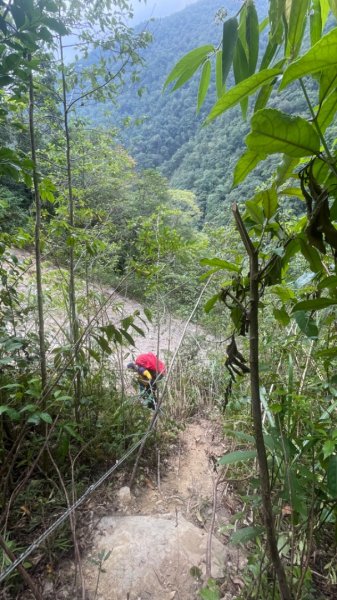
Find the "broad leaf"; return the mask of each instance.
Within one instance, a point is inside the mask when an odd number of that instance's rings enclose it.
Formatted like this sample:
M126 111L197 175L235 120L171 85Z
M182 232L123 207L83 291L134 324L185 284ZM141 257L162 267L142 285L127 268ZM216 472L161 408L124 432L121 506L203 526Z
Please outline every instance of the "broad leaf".
M256 198L256 197L252 200L250 200L246 201L245 205L247 213L254 223L261 224L261 226L264 222L264 215L263 210L259 202Z
M222 87L225 83L228 75L233 62L233 58L234 50L237 40L238 34L238 22L236 18L232 18L225 21L223 25L222 55Z
M233 187L234 187L244 180L251 171L263 160L267 157L263 154L259 154L254 151L246 150L237 162L235 166L234 172Z
M319 153L320 149L320 139L314 127L304 119L300 117L293 117L274 109L264 109L255 113L251 121L252 129L251 133L246 137L246 143L249 149L256 152L273 153L284 153L291 157L301 157Z
M265 69L267 70L261 71L242 81L225 93L216 103L212 109L206 121L207 122L211 121L227 110L231 108L256 91L268 81L270 81L279 75L283 71L280 69Z
M290 318L285 308L283 307L279 309L275 308L273 310L273 314L276 320L284 326L287 326L290 322Z
M310 316L307 312L303 311L296 311L293 315L297 324L302 332L310 339L318 339L318 328L314 320Z
M240 451L236 451L226 454L219 459L219 464L223 465L232 464L239 462L245 462L253 458L256 458L257 454L256 450L238 450Z
M197 112L199 112L202 105L203 105L209 86L211 74L211 64L208 59L204 64L201 75L200 80L198 93L197 106Z
M290 64L288 68L285 70L281 84L279 89L283 89L288 85L295 80L307 75L312 75L326 69L337 65L337 55L336 51L337 39L337 29L336 27L318 41L307 53L305 53L302 57Z
M241 267L233 263L231 263L225 260L215 257L215 258L208 259L210 258L205 258L200 260L200 264L203 266L208 266L217 267L231 271L238 272L240 272L241 268Z
M271 189L261 191L256 195L256 199L260 201L262 205L265 217L267 220L271 219L274 215L278 207L278 201L277 194L275 188L269 188Z
M219 294L216 294L208 300L204 306L204 311L208 314L212 309L219 299Z
M320 257L319 253L314 247L307 243L304 239L300 238L300 248L301 252L308 262L311 270L315 273L321 272L323 270L323 266Z
M328 307L337 305L337 299L325 298L316 298L318 299L313 299L302 301L296 304L293 308L293 313L300 311L306 311L319 310L324 309Z
M175 89L179 88L178 82L182 81L181 85L190 78L199 67L204 61L210 53L214 51L214 45L207 45L200 47L193 50L187 54L177 63L169 74L165 81L164 86L164 90L168 84L176 80ZM187 75L187 79L183 79L186 77Z

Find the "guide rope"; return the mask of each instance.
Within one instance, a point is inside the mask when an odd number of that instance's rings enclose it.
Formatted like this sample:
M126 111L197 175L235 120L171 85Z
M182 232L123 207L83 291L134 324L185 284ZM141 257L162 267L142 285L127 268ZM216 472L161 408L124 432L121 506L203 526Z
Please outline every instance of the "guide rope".
M89 486L80 498L74 503L45 531L10 565L0 573L0 583L6 579L13 571L29 557L31 553L41 545L43 541L49 537L67 518L72 513L115 471L127 459L146 439L153 430L148 429L141 439L137 442L118 460L116 460L115 464L93 484Z

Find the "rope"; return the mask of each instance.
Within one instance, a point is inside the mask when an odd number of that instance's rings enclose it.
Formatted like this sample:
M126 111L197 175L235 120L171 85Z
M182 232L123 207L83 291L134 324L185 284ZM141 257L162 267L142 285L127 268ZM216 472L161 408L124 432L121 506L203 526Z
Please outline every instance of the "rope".
M139 441L134 444L122 457L121 459L117 460L113 466L85 491L83 495L71 506L46 530L10 565L6 569L0 573L0 583L6 579L14 570L26 560L31 553L41 545L43 541L49 537L68 517L72 513L117 469L146 439L150 434L152 430L148 430Z

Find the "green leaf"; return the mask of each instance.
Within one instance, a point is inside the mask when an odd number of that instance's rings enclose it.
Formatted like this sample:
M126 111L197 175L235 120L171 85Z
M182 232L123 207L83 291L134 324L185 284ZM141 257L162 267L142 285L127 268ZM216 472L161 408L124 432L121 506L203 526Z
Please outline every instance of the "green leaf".
M231 535L230 542L232 544L238 544L243 543L243 544L256 539L262 532L262 528L253 526L244 527L239 529Z
M216 294L210 298L205 304L204 307L204 311L208 314L213 308L216 303L219 299L220 298L219 294Z
M247 6L246 27L246 37L248 52L248 66L249 74L252 75L255 71L257 63L259 50L259 25L257 12L254 3L250 2Z
M102 336L95 336L95 338L97 342L103 351L104 352L110 355L112 354L112 351L106 339Z
M49 424L52 424L52 418L49 414L45 412L41 412L39 416L40 416L41 420Z
M326 440L324 444L322 449L323 451L323 458L324 460L333 454L335 450L336 444L334 440L330 439L328 440Z
M281 43L283 34L282 27L282 22L284 11L285 0L270 0L269 5L269 10L270 32L270 38L275 40L277 44Z
M246 150L237 162L235 166L233 183L232 187L236 186L245 179L250 172L264 159L265 161L266 155L257 153L253 150Z
M233 464L239 462L246 462L246 461L256 457L257 455L256 450L239 450L226 454L220 458L219 459L219 464L222 465Z
M241 82L249 77L249 69L247 57L243 44L239 36L238 37L234 53L233 60L233 67L235 83L237 84ZM240 101L241 108L243 119L245 119L247 114L248 106L248 96L244 96Z
M273 314L276 320L284 326L287 326L290 322L290 318L287 312L284 307L283 307L279 309L275 308L273 310Z
M287 44L287 51L293 59L296 57L300 49L305 29L307 12L308 12L309 0L292 1L289 20Z
M134 346L135 344L134 339L132 337L126 330L122 329L120 331L121 333L126 339L130 344Z
M222 86L225 85L227 77L229 73L233 60L234 49L237 41L238 33L238 22L236 18L230 18L224 22L223 27L222 54Z
M289 178L293 176L293 172L299 161L298 159L294 159L289 156L284 155L281 162L277 168L277 173L275 181L276 186L278 187L284 184Z
M320 257L319 252L313 247L304 240L305 239L300 238L300 248L301 252L305 258L308 262L311 270L316 273L320 272L324 269Z
M222 70L222 52L218 51L216 55L216 84L217 98L219 98L222 96L224 87L223 85Z
M208 259L210 258L204 258L200 260L200 264L203 266L207 266L218 267L222 269L225 269L230 271L239 272L241 271L241 267L233 263L215 257L215 258Z
M282 72L281 69L267 69L257 73L242 81L228 91L219 99L211 110L209 115L206 120L207 123L211 121L227 110L231 108L243 100L243 99L252 94L263 85L267 81L269 81L274 78Z
M308 338L313 339L317 339L319 331L317 326L314 320L304 311L300 310L301 311L296 311L293 315L297 324L300 329Z
M270 292L278 296L282 302L286 302L295 298L296 297L294 291L290 288L285 285L272 285L274 286L270 287Z
M271 219L274 215L278 207L278 201L277 194L275 188L270 188L267 190L262 191L256 194L256 199L258 199L262 204L263 209L265 217L267 220Z
M335 89L326 99L321 106L317 116L317 121L319 125L322 132L324 133L327 128L333 121L335 117L337 108L337 90Z
M330 456L327 469L327 485L329 493L334 499L337 499L337 457L335 454L334 456Z
M164 84L164 90L168 84L176 80L175 89L181 85L190 78L199 67L204 61L209 54L214 51L214 45L207 45L200 47L193 50L187 54L177 63L169 74ZM178 85L179 81L183 82ZM185 79L186 74L187 78Z
M302 191L300 188L293 187L289 187L279 191L279 195L283 195L291 197L296 197L302 200L304 199Z
M254 199L252 200L248 200L245 204L246 210L249 216L253 221L254 222L262 225L264 222L264 215L263 210L260 204Z
M318 73L324 70L337 65L337 54L335 50L337 42L337 28L333 28L329 33L324 36L307 52L300 58L289 65L289 67L285 70L282 81L280 86L280 90L285 88L288 85L295 80L301 78L306 75Z
M256 152L273 153L284 153L291 157L301 157L319 153L320 149L320 140L318 135L313 126L304 119L300 117L292 117L275 109L263 109L254 114L251 121L252 130L246 139L246 143L249 149Z
M322 21L321 8L321 4L320 0L312 0L312 4L310 16L310 28L311 44L312 46L320 40L322 33Z
M321 72L320 81L319 100L321 104L330 93L334 90L337 85L337 66L335 66L325 70Z
M328 289L332 288L336 289L337 287L337 275L332 275L323 279L318 285L318 289L323 289L328 288Z
M197 112L199 112L204 102L209 86L211 75L211 64L208 59L204 64L201 75L200 80L198 93L197 106Z
M260 70L262 70L268 68L275 54L278 47L277 43L275 42L273 38L270 38L267 45L266 49L261 62Z
M337 299L332 299L324 297L324 298L311 299L299 302L293 308L293 312L304 311L319 310L324 309L328 307L337 305Z
M329 0L329 4L332 11L335 17L337 18L337 0Z
M153 319L152 312L148 307L144 307L143 310L146 317L151 324L152 322L152 317Z

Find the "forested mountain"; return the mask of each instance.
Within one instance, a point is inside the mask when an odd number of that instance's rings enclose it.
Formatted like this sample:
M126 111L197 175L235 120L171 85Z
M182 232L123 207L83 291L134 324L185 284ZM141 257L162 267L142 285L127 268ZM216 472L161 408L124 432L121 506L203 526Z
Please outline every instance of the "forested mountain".
M256 188L268 179L270 171L270 160L260 164L249 181L231 193L234 165L244 149L244 140L248 128L242 120L238 106L209 126L202 127L203 120L215 99L215 94L209 95L200 113L195 112L199 76L193 79L174 93L163 89L165 79L175 63L185 54L196 47L210 43L219 44L222 33L223 8L229 17L234 16L240 7L238 0L200 0L177 13L149 24L153 39L149 47L142 53L146 68L141 72L139 80L125 87L118 101L118 109L112 108L108 113L106 103L101 111L97 111L97 105L84 105L84 114L97 121L120 127L121 140L135 160L139 168L158 168L169 180L173 187L194 191L201 209L202 223L222 224L228 220L228 207L234 200L251 196ZM306 111L303 97L296 88L281 102L276 95L273 104L288 113ZM261 22L267 13L267 1L261 0L256 3ZM261 53L266 44L267 36L262 34ZM228 81L232 84L232 73Z

